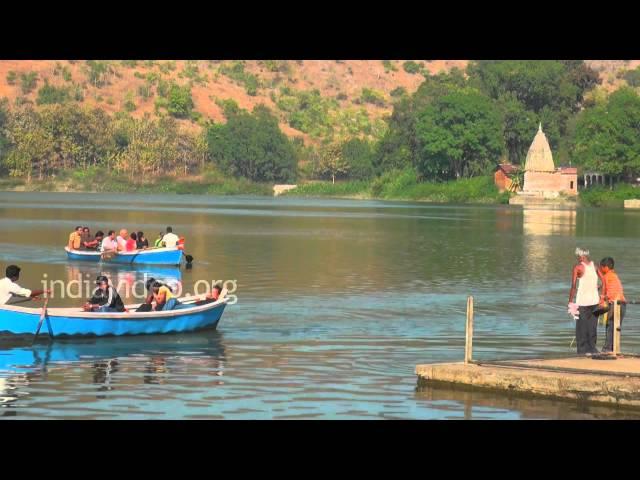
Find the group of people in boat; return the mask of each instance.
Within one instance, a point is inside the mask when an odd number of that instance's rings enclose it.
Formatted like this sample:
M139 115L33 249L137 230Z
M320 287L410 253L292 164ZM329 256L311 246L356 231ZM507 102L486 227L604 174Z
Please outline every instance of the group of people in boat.
M115 287L111 285L107 276L99 275L96 279L96 288L93 292L91 298L83 305L83 310L87 312L127 312L125 305ZM140 312L149 311L166 311L176 309L181 305L170 286L165 284L154 278L149 278L146 283L147 295L145 301L136 311ZM11 265L6 268L6 277L0 280L0 305L4 305L16 297L22 297L26 299L33 299L45 294L50 294L51 290L29 290L18 285L21 269L15 265ZM211 292L196 301L194 305L201 305L217 301L220 297L222 289L221 285L215 285Z
M616 301L620 306L620 329L625 315L627 302L620 279L614 269L615 263L613 257L606 257L601 260L597 268L589 256L589 250L576 247L575 254L578 260L572 271L572 281L569 296L568 312L576 319L576 341L578 354L589 356L596 355L600 353L607 354L613 352L613 336L614 306ZM601 352L596 348L598 319L601 315L606 326L606 339Z
M77 226L74 231L69 234L68 245L69 250L77 250L107 252L130 252L146 249L150 247L149 240L145 237L144 232L140 231L130 233L125 229L120 229L118 236L114 230L109 230L106 235L99 229L93 237L91 234L90 228L86 226ZM184 248L184 237L180 237L175 234L171 226L168 226L165 232L159 232L157 237L153 245L154 248L168 247L172 248L177 246Z
M96 280L97 286L88 302L83 307L84 311L93 312L124 312L128 311L116 289L110 284L108 278L103 275L99 275ZM149 278L146 283L147 295L145 302L137 308L137 312L174 310L181 305L170 286L165 284L154 278ZM196 306L217 301L222 290L221 286L215 285L212 291L195 302Z

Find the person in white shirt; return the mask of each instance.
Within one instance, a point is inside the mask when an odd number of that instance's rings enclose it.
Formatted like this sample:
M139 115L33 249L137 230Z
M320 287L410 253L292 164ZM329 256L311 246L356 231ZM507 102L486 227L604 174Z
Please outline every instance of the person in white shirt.
M178 242L179 238L179 237L172 232L172 228L173 227L169 226L166 229L166 234L163 236L162 243L165 247L169 247L172 248L176 246Z
M121 229L119 235L116 239L117 243L117 250L120 251L126 251L126 244L128 237L128 231L125 229Z
M115 251L117 250L117 243L114 230L110 230L107 236L103 240L100 247L100 252Z
M20 287L16 282L19 280L19 276L21 269L15 265L11 265L6 268L6 277L0 280L0 305L4 305L8 303L10 299L14 296L33 298L43 294L44 293L50 293L50 290L31 290Z

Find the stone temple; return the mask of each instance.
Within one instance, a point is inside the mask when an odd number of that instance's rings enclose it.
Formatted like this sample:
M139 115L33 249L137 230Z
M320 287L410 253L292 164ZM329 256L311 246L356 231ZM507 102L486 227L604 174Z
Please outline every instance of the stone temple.
M539 128L527 153L524 170L524 178L523 189L521 194L546 198L556 198L561 194L570 196L577 195L577 169L570 167L562 167L556 168L554 163L552 153L548 141L542 129L540 123Z

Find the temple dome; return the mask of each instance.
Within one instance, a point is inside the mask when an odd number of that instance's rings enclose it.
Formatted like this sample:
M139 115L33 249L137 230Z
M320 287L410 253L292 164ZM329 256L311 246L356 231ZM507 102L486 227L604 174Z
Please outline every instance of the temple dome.
M555 168L550 147L546 136L542 130L540 123L539 129L527 153L525 164L525 171L548 172L554 172Z

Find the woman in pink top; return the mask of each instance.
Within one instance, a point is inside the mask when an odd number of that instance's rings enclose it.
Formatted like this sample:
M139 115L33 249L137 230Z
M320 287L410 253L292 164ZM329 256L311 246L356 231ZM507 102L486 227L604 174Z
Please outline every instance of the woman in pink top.
M126 250L127 252L134 251L137 249L137 236L135 232L130 233L130 237L126 242Z

